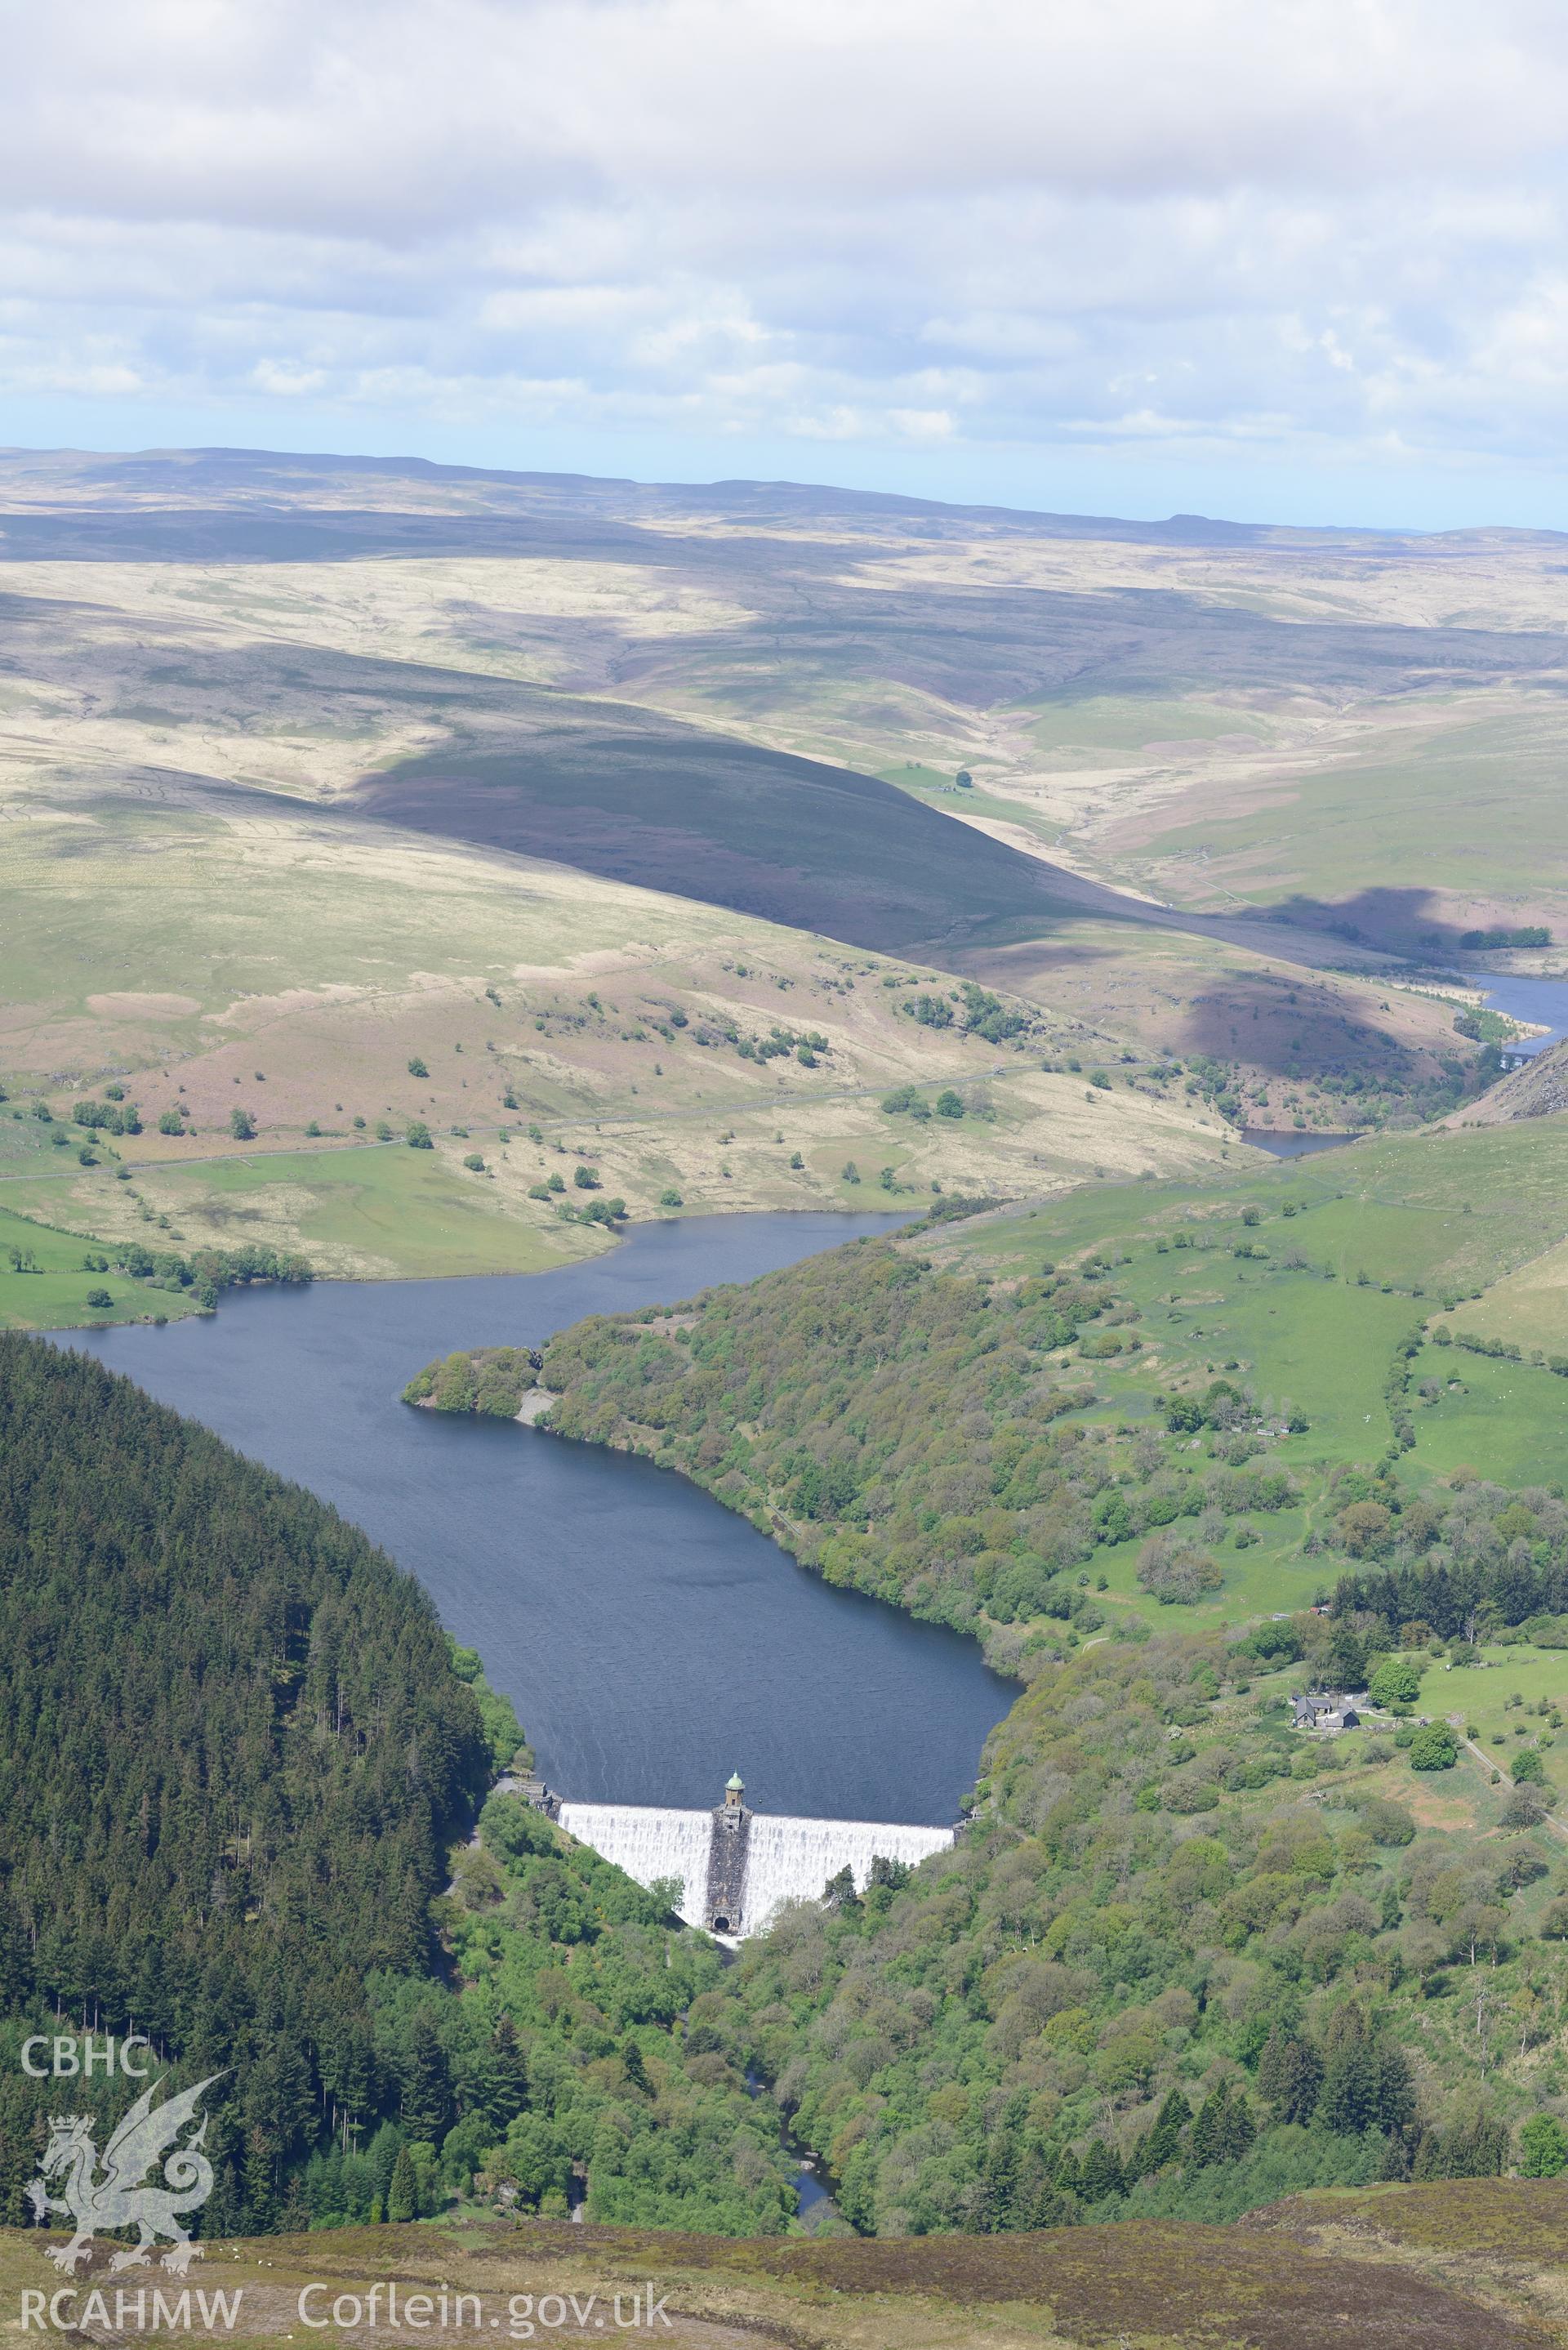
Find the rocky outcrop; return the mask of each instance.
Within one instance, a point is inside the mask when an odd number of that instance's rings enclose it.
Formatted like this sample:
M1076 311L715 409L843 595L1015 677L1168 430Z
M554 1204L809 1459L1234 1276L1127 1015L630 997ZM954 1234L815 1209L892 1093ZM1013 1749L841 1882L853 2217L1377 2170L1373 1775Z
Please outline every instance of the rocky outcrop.
M1445 1122L1454 1126L1508 1122L1568 1111L1568 1040L1544 1049L1527 1065L1506 1076L1478 1101L1469 1104Z

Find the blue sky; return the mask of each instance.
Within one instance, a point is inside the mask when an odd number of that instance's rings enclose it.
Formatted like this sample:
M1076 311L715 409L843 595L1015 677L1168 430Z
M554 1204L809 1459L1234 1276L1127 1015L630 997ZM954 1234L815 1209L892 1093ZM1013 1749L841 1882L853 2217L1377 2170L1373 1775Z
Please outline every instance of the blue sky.
M1073 511L1453 527L1491 522L1568 528L1568 304L1562 124L1568 119L1568 12L1538 0L77 0L17 17L0 111L0 442L118 449L202 442L349 451L679 480L781 476Z

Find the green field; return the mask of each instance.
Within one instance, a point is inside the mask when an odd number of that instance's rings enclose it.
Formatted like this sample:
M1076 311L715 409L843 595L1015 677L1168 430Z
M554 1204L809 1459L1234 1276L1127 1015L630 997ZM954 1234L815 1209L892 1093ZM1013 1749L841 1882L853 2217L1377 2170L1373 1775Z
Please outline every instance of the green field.
M1037 707L1041 712L1029 728L1033 740L1043 752L1092 754L1096 764L1111 764L1152 744L1174 742L1200 743L1226 737L1251 736L1262 745L1281 730L1251 710L1152 693L1137 694L1054 695Z
M1441 1398L1417 1409L1417 1463L1445 1478L1462 1466L1502 1484L1532 1485L1560 1482L1568 1469L1568 1381L1532 1364L1491 1360L1456 1347L1427 1347L1413 1364L1413 1386L1438 1379L1445 1386ZM1449 1392L1449 1382L1460 1381L1462 1392Z
M1560 1709L1568 1699L1568 1651L1542 1649L1522 1644L1484 1646L1477 1667L1448 1669L1436 1663L1422 1677L1421 1710L1435 1716L1461 1711L1467 1727L1478 1732L1476 1741L1502 1771L1510 1771L1512 1758L1528 1745L1539 1746L1549 1782L1562 1794L1568 1793L1568 1736L1553 1731L1535 1709L1542 1703Z
M1160 1424L1159 1396L1229 1375L1281 1414L1302 1413L1310 1426L1270 1448L1303 1487L1301 1506L1253 1519L1243 1548L1230 1527L1213 1553L1225 1578L1220 1590L1182 1612L1183 1620L1213 1624L1302 1607L1330 1590L1337 1569L1303 1549L1309 1536L1326 1534L1334 1508L1325 1486L1335 1463L1376 1461L1391 1440L1385 1385L1397 1345L1412 1331L1442 1324L1455 1293L1481 1290L1467 1319L1485 1329L1487 1286L1556 1243L1568 1221L1568 1120L1558 1118L1428 1137L1394 1137L1314 1160L1233 1170L1203 1186L1170 1182L1088 1186L1028 1212L960 1225L923 1244L954 1266L1015 1280L1043 1266L1099 1255L1116 1296L1137 1309L1139 1354L1094 1364L1094 1420L1130 1429ZM1428 1343L1411 1362L1407 1403L1417 1439L1397 1472L1415 1486L1462 1468L1501 1484L1559 1482L1568 1465L1568 1382L1544 1368ZM1094 1572L1107 1578L1106 1599L1168 1627L1172 1617L1135 1583L1142 1544L1133 1541L1096 1551Z
M400 1146L278 1153L141 1170L135 1188L150 1205L170 1218L167 1229L146 1232L147 1244L233 1246L249 1241L297 1245L324 1274L373 1270L382 1277L439 1277L538 1271L607 1246L597 1232L510 1216L497 1210L492 1191L438 1151L414 1151ZM41 1214L58 1211L56 1186L41 1182L12 1187L16 1204ZM96 1185L108 1212L118 1208L109 1181ZM72 1186L78 1211L87 1183Z
M951 1242L960 1252L1015 1258L1020 1270L1035 1253L1060 1253L1197 1230L1207 1217L1222 1222L1250 1204L1260 1208L1276 1240L1293 1243L1353 1282L1364 1270L1373 1282L1423 1288L1436 1307L1445 1294L1483 1289L1517 1273L1568 1237L1568 1115L1514 1123L1369 1139L1344 1150L1301 1160L1262 1163L1251 1152L1202 1185L1086 1186L1016 1221L990 1223ZM1299 1209L1299 1222L1287 1232L1281 1214L1287 1201Z
M101 1253L99 1243L45 1225L0 1207L0 1326L41 1329L87 1326L162 1315L172 1320L198 1310L191 1298L165 1290L153 1291L117 1272L88 1272L83 1265L83 1254ZM108 1290L114 1304L108 1309L89 1308L86 1298L92 1290ZM10 1253L15 1249L36 1266L18 1270Z

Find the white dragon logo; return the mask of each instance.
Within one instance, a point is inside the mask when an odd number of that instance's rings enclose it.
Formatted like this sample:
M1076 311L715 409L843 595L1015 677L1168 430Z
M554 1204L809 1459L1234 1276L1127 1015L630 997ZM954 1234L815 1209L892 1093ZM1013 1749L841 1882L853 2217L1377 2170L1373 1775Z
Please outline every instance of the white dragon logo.
M144 2174L194 2116L198 2101L220 2074L152 2107L159 2082L145 2090L119 2123L105 2151L100 2176L90 2115L54 2116L41 2173L26 2190L39 2226L50 2212L69 2212L76 2230L68 2243L46 2248L47 2257L63 2272L74 2273L78 2262L89 2255L93 2232L134 2226L140 2231L138 2243L115 2254L109 2264L112 2272L149 2263L151 2249L161 2235L173 2240L161 2264L182 2274L202 2252L177 2215L202 2206L214 2184L213 2167L202 2151L207 2117L184 2147L173 2147L163 2162L164 2186L143 2184ZM65 2173L64 2199L49 2195L47 2181Z

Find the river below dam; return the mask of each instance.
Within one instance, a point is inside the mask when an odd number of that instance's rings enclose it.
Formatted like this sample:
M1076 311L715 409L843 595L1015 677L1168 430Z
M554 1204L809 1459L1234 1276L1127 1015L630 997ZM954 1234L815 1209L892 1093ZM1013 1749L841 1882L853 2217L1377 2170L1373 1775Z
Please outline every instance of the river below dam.
M230 1295L211 1318L55 1334L336 1506L421 1579L456 1638L479 1649L491 1682L513 1699L551 1785L577 1800L698 1808L714 1804L735 1768L755 1810L822 1817L950 1825L975 1774L982 1743L1017 1691L986 1668L974 1643L857 1594L831 1588L705 1492L647 1461L522 1427L412 1409L397 1399L404 1382L430 1358L472 1344L537 1344L581 1315L681 1299L715 1282L746 1280L901 1219L818 1212L690 1219L636 1226L612 1253L539 1275L262 1289Z

